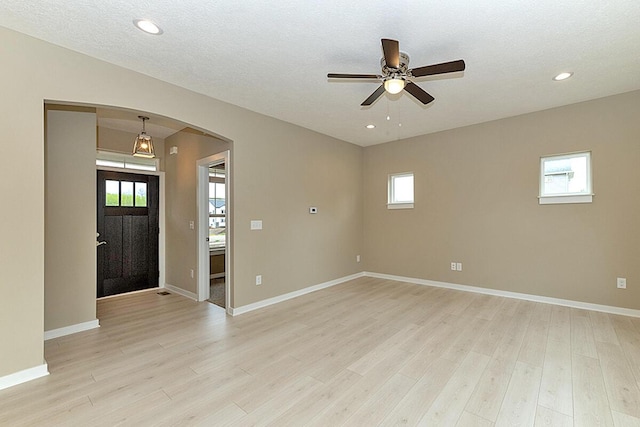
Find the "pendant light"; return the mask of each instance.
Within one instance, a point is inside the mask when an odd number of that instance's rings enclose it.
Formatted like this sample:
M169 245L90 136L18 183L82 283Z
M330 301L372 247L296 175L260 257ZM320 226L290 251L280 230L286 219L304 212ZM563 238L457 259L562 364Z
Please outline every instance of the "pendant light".
M150 118L143 116L138 116L138 118L142 120L142 131L139 133L134 142L133 152L133 156L148 158L155 158L153 143L151 136L147 135L145 129L145 122Z

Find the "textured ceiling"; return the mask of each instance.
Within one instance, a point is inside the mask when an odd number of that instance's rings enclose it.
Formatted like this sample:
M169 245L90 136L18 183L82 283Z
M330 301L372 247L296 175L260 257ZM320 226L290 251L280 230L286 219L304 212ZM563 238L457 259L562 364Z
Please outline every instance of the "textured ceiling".
M392 2L377 0L326 1L290 0L269 1L259 0L231 1L185 0L94 1L2 0L0 7L1 25L251 110L364 146L501 118L640 89L640 0L583 1L467 0L397 0ZM378 85L372 81L328 81L326 73L380 73L380 38L399 39L401 50L410 54L412 67L459 59L466 60L467 70L454 78L430 77L416 82L436 98L425 108L408 95L385 95L367 109L359 105ZM146 35L131 24L137 17L155 20L165 32L160 36ZM552 82L553 75L566 70L576 72L573 78L563 82ZM364 129L370 123L377 125L373 130Z
M98 126L106 128L118 130L136 134L142 130L142 122L138 117L141 113L125 109L97 108L96 113L98 120ZM149 119L145 124L146 132L153 137L165 138L189 126L188 125L178 121L155 115L144 113Z

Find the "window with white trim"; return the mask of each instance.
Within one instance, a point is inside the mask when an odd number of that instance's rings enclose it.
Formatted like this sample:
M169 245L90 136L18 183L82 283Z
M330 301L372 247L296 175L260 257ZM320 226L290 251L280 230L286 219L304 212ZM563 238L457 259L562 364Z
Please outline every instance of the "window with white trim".
M209 243L210 249L224 249L226 242L226 191L225 182L226 176L225 165L221 164L209 168Z
M543 157L540 159L540 181L539 204L584 203L592 203L591 152L575 153Z
M388 209L397 209L414 208L414 176L412 172L405 172L407 173L393 174L389 175L388 182L388 203L387 205Z
M157 171L159 168L159 160L156 158L145 158L137 157L127 154L102 150L97 150L96 155L96 166L111 167L115 168L151 171Z

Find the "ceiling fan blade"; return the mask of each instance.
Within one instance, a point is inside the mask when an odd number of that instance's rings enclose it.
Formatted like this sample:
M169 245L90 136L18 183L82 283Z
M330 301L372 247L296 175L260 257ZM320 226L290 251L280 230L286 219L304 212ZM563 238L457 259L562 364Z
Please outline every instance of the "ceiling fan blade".
M378 89L369 96L361 105L362 106L369 106L375 102L384 92L385 91L384 86L385 85L381 85Z
M443 63L420 67L410 70L411 74L415 77L420 77L447 73L463 71L465 70L465 63L463 59L454 61Z
M405 90L425 105L435 100L435 98L418 86L412 82L408 82L403 90Z
M381 39L385 62L387 66L391 68L399 68L399 43L397 40L387 39Z
M348 74L332 73L328 73L327 77L330 78L345 78L350 79L348 78L355 79L381 79L382 77L383 76L372 74Z

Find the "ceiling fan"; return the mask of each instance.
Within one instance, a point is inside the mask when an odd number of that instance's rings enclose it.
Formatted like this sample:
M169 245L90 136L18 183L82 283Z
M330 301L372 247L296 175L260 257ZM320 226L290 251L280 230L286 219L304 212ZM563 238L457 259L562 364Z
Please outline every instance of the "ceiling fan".
M381 74L351 74L329 73L327 78L362 79L373 79L382 81L382 85L362 102L361 106L370 106L386 91L392 94L396 94L402 91L403 89L425 105L433 101L434 97L412 82L412 79L427 76L457 72L466 70L464 60L459 60L409 69L409 56L405 53L399 51L399 41L390 39L381 39L383 54L381 60Z

